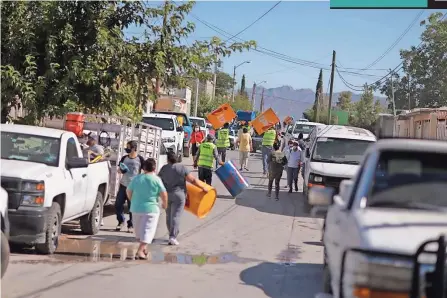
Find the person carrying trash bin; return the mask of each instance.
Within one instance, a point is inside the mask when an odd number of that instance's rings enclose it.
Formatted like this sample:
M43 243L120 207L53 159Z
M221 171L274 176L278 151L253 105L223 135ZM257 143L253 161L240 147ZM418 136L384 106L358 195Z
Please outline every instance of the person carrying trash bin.
M229 130L229 124L225 123L223 128L219 130L218 129L218 134L216 142L217 150L218 153L222 162L224 163L226 159L226 152L228 147L230 147ZM217 159L216 160L216 169L218 165Z
M198 168L198 172L199 180L203 181L209 185L211 185L212 181L212 171L214 158L218 164L222 165L225 163L220 160L216 145L213 142L214 136L208 135L205 142L201 144L194 159L194 168Z
M265 175L267 174L268 166L268 162L267 158L270 152L271 152L276 139L276 132L274 127L271 127L264 133L262 143L262 147L261 151L262 153L263 173Z

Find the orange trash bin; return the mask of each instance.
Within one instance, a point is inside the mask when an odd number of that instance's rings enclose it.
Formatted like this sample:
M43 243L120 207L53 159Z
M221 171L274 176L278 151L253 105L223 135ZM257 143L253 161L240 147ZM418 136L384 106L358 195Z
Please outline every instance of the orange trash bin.
M185 205L185 210L191 213L201 219L206 217L212 209L215 203L217 195L215 188L201 181L198 182L203 185L209 189L209 191L205 192L201 189L194 185L187 183L187 197Z
M80 112L71 112L66 114L65 125L65 130L72 132L77 136L80 137L83 135L83 130L85 118L84 114Z

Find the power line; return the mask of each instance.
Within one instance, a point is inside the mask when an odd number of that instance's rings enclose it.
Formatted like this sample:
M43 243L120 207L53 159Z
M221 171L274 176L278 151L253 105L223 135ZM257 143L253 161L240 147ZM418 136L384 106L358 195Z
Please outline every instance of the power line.
M366 70L375 65L379 62L396 46L405 36L411 29L416 23L424 12L425 11L424 9L420 11L408 26L406 29L394 42L384 53L371 63L363 69L361 71Z
M259 17L254 21L246 27L225 41L223 42L225 43L240 35L242 33L251 27L256 23L259 21L269 13L281 3L283 1L278 1L277 3L262 15Z

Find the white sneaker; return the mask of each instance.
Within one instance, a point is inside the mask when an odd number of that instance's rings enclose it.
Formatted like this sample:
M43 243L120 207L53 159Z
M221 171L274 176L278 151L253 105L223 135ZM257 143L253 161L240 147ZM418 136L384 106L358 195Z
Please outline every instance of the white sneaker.
M174 238L170 238L169 240L169 244L172 245L178 246L179 244L178 240Z

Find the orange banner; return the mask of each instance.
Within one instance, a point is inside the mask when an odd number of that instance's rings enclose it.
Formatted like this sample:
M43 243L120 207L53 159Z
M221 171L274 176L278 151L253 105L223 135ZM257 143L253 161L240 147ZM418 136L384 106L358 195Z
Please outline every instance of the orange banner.
M293 118L291 116L287 116L283 121L283 123L285 123L287 125L291 124L293 122Z
M232 108L229 104L224 104L209 114L207 116L208 121L211 123L214 129L218 129L222 127L225 123L229 123L230 122L235 118L236 118L236 114Z
M259 135L263 134L266 131L280 121L278 117L273 110L273 109L270 108L261 114L255 119L251 122L251 124Z

